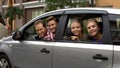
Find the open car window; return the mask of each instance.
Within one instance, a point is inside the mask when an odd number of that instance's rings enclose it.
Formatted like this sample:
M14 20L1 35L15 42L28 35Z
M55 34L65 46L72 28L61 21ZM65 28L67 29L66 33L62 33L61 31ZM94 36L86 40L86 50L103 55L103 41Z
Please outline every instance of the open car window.
M32 24L25 30L24 35L24 40L29 41L29 40L32 41L37 41L39 40L35 40L34 37L38 35L35 28L35 24L38 20L42 20L44 24L46 29L47 29L47 18L50 16L46 17L45 17L37 20L32 23L34 24ZM61 15L55 15L57 16L53 16L57 19L59 25L59 20ZM44 41L46 40L42 40L40 41ZM57 29L57 28L56 27L56 29Z
M67 16L69 17L67 21L66 28L64 34L63 40L67 41L67 42L71 41L70 42L72 41L77 42L84 42L95 43L93 42L98 43L102 43L102 37L101 40L98 42L93 39L89 39L90 36L89 35L87 27L87 21L91 19L95 19L97 21L98 25L100 28L100 30L99 30L102 35L103 29L103 24L102 15L100 14L78 14L76 15L71 15ZM82 30L81 31L83 35L82 34L83 37L81 39L77 40L72 40L71 37L75 35L74 33L74 29L72 33L72 24L74 20L78 20L79 22L80 24L81 22L82 28L81 26Z

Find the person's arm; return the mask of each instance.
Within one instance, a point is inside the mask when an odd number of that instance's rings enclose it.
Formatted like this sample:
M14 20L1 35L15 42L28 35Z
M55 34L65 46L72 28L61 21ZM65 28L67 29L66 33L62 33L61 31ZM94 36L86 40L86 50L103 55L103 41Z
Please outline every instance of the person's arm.
M70 36L71 40L78 40L80 39L76 36Z

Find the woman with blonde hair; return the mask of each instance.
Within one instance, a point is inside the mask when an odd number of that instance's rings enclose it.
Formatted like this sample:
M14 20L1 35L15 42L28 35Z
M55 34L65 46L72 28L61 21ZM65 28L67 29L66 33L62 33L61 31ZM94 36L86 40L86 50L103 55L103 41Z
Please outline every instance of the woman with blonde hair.
M102 42L102 33L100 32L101 30L100 26L99 25L99 24L96 19L89 19L87 22L87 31L90 38L89 39L94 41L101 42Z

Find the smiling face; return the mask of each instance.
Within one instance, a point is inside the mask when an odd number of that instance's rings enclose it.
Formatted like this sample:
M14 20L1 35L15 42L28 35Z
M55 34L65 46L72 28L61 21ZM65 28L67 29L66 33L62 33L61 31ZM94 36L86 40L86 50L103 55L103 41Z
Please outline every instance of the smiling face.
M78 36L81 32L82 34L82 29L81 24L76 21L73 21L71 24L71 32L76 36Z
M36 32L39 36L40 37L44 37L46 33L46 29L43 25L42 23L39 23L35 26Z
M92 21L88 23L87 24L87 29L88 33L91 37L95 36L99 33L100 29L97 24L98 23Z
M47 24L50 29L52 33L55 33L57 26L57 22L53 20L47 22L49 23Z

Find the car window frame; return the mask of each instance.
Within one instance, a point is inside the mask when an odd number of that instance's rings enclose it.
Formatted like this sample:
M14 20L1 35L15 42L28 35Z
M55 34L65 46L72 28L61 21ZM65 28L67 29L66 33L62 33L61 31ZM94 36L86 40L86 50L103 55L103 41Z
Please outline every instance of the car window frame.
M34 22L40 19L45 18L51 16L55 16L60 15L60 20L62 16L64 12L65 11L57 11L55 12L49 12L42 15L40 15L34 18L21 27L18 31L22 32L22 35L24 35L25 31L28 29L33 25L34 25ZM50 42L55 42L57 38L56 39L56 34L55 36L55 40L54 41L50 41ZM28 41L26 40L23 38L21 40L22 41ZM43 40L43 41L47 41L45 40ZM27 40L29 41L31 40ZM59 22L60 22L60 21L59 20ZM58 25L59 27L59 24ZM57 29L58 29L58 28L57 27ZM57 35L57 32L56 33ZM42 41L42 40L41 40L41 41ZM48 42L49 42L49 41L48 41Z
M64 28L64 29L61 29L61 31L62 33L61 33L62 35L61 36L59 36L59 39L57 40L58 42L70 42L71 43L75 42L75 41L66 41L66 40L63 40L63 34L64 34L65 26L68 23L67 20L68 20L68 15L70 15L70 14L101 14L102 15L103 23L104 25L103 26L104 28L103 28L104 31L103 31L103 38L102 38L103 41L102 44L113 44L111 43L112 42L112 39L111 39L111 34L108 35L106 35L106 31L107 31L107 33L110 33L110 26L109 26L109 17L108 17L108 12L107 11L95 11L95 10L77 10L75 11L75 10L74 11L69 10L64 12L64 16L66 16L67 18L62 19L65 21L60 23L62 23L61 26L64 26L62 28ZM89 43L92 43L92 44L99 44L95 42L80 41L80 42L78 42L78 43L88 43L89 44ZM109 37L108 39L107 37ZM79 12L79 11L81 11ZM67 19L65 20L65 19ZM108 26L106 27L106 26ZM107 27L109 27L107 28ZM105 23L106 22L106 23ZM76 42L77 43L77 42Z
M110 21L116 19L116 18L120 18L120 14L109 14L109 17ZM118 40L113 40L112 34L112 30L115 30L111 28L113 27L110 26L111 32L112 41L113 45L119 45L120 41ZM119 31L118 28L117 31Z

